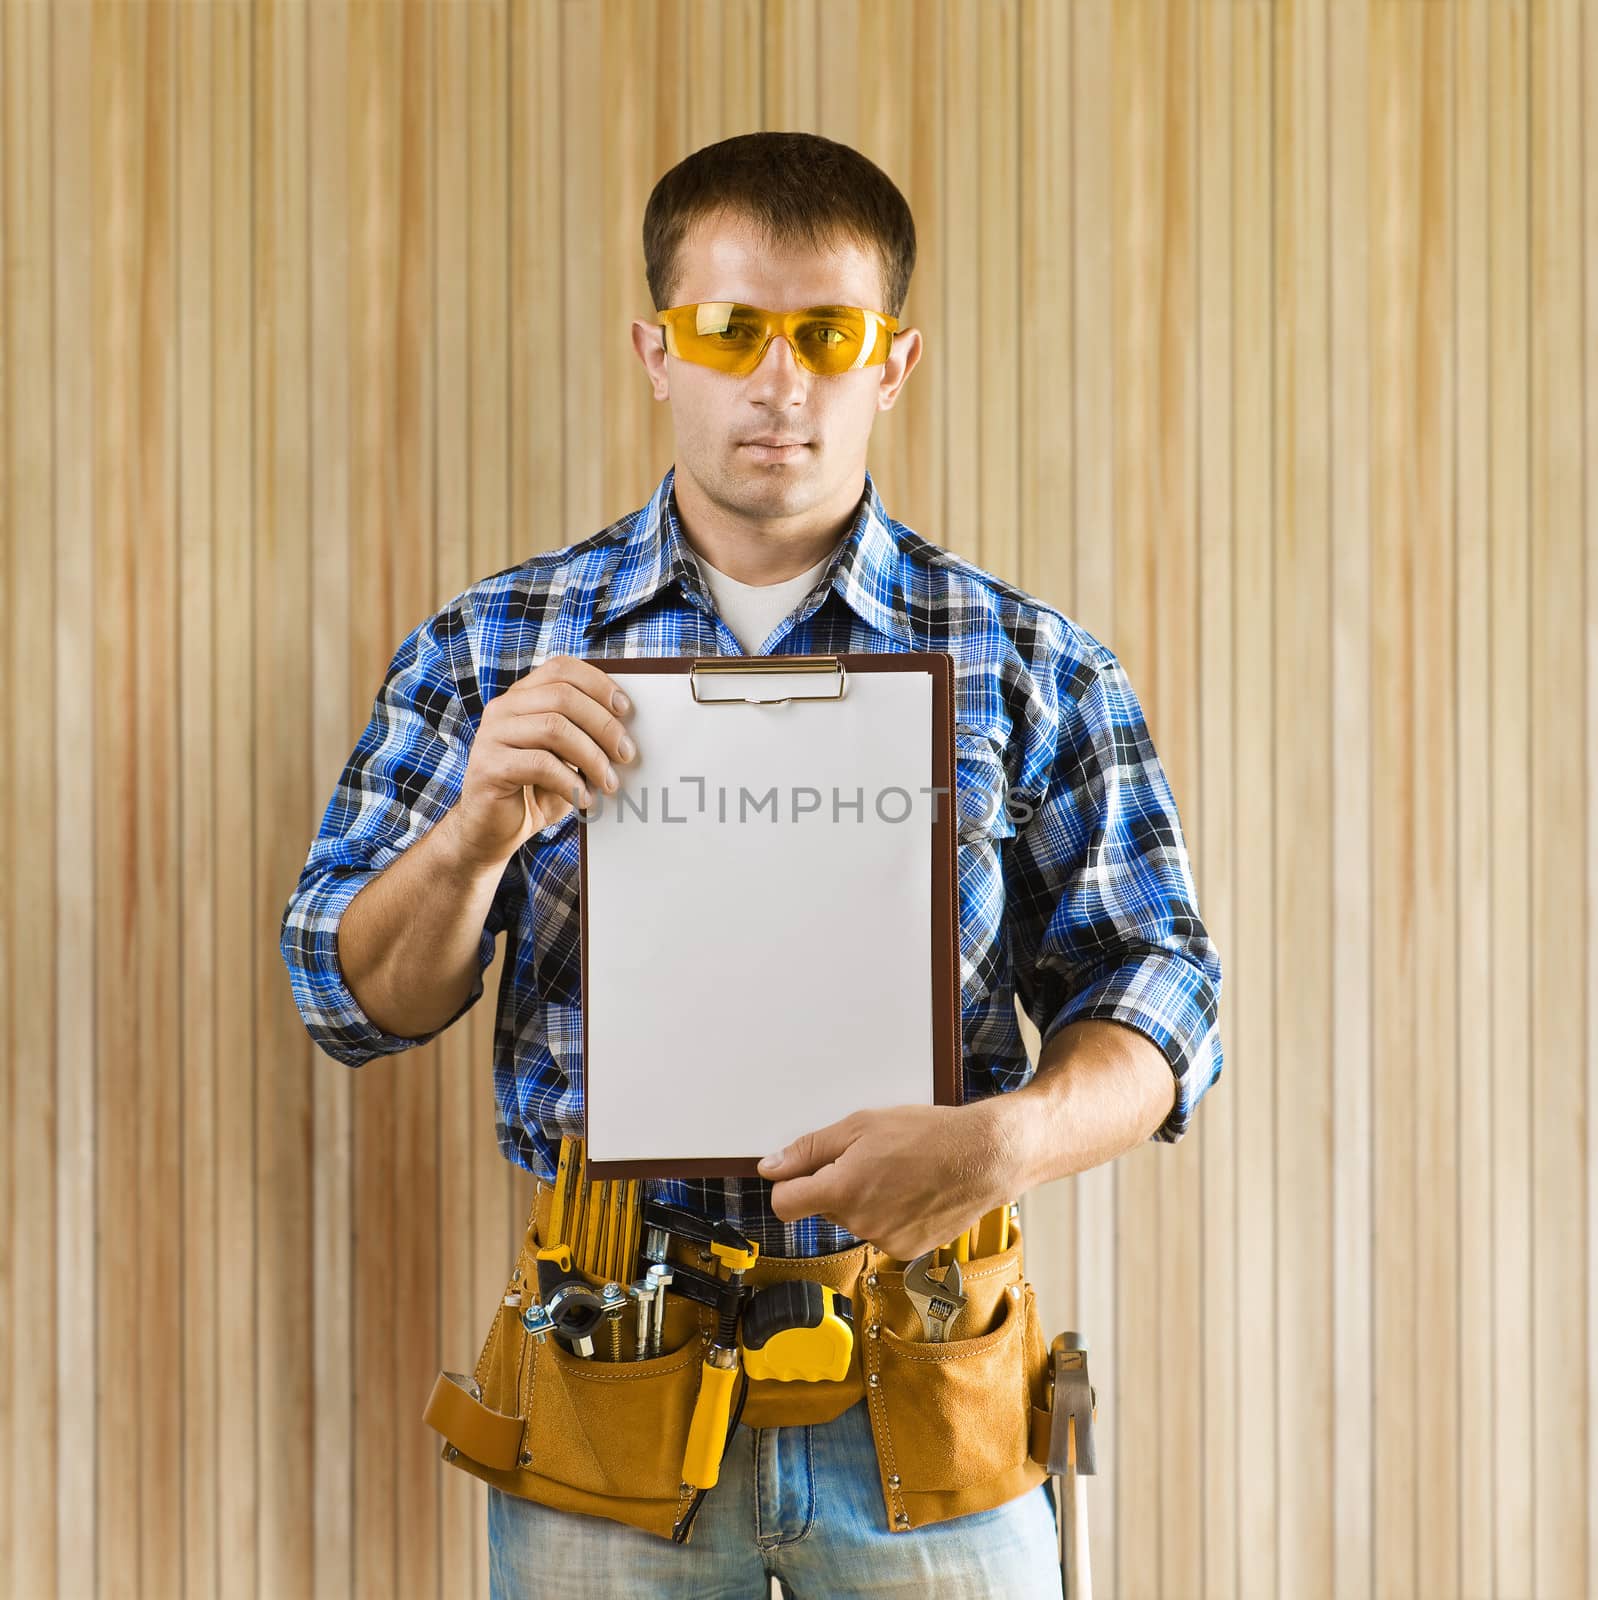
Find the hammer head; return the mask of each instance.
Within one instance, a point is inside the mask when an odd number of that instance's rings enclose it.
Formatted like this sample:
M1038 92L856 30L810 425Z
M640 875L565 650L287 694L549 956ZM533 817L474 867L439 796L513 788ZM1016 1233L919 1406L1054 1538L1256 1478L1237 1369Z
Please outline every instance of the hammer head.
M1063 1475L1069 1466L1084 1476L1096 1474L1096 1456L1093 1427L1096 1396L1089 1381L1085 1342L1073 1331L1055 1335L1050 1352L1050 1374L1052 1421L1048 1470L1053 1475ZM1071 1463L1069 1439L1072 1421L1075 1428L1075 1461Z

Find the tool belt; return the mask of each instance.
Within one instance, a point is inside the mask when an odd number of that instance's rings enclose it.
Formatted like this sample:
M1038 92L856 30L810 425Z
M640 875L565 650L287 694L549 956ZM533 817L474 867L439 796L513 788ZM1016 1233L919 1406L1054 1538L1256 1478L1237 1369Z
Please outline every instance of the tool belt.
M749 1380L741 1420L753 1428L828 1423L866 1397L878 1460L885 1528L896 1533L995 1507L1039 1485L1046 1475L1051 1437L1050 1354L1040 1327L1034 1291L1022 1274L1022 1235L1013 1229L1007 1249L963 1264L966 1303L949 1342L928 1342L904 1286L905 1266L868 1243L817 1258L759 1257L745 1277L753 1288L800 1277L828 1285L852 1300L855 1336L849 1369L841 1381ZM503 1491L558 1509L606 1517L669 1538L694 1496L680 1477L706 1351L717 1327L713 1309L667 1292L659 1355L648 1359L582 1359L553 1337L533 1338L523 1325L522 1309L537 1298L537 1253L549 1224L552 1190L540 1182L521 1248L472 1375L440 1372L423 1419L445 1438L442 1459ZM670 1258L696 1265L709 1258L673 1237Z

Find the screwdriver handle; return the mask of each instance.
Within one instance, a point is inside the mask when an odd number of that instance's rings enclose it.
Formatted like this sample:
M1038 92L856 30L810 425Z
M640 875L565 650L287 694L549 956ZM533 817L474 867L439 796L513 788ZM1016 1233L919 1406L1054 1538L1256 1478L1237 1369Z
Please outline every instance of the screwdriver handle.
M695 1489L711 1489L718 1483L720 1465L726 1442L727 1427L738 1368L736 1352L717 1348L710 1353L731 1358L730 1364L723 1366L706 1359L684 1456L683 1481Z

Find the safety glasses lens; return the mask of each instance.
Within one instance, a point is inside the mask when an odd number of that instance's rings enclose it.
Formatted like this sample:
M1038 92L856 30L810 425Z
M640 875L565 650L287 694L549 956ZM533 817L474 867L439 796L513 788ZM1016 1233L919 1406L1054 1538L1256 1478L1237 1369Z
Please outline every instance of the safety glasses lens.
M673 319L679 356L730 372L750 371L766 347L768 334L784 332L782 318L768 318L759 309L735 303L712 302L686 308ZM865 346L876 337L876 323L857 308L845 307L810 307L789 331L796 358L814 372L832 374L851 369L873 353Z

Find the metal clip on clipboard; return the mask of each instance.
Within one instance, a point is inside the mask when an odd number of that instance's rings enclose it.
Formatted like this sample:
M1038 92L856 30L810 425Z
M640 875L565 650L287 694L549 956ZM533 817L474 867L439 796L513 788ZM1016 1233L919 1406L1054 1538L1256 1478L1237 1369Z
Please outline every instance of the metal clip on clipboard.
M847 689L847 670L837 657L793 655L753 659L727 658L696 658L689 673L691 691L696 703L707 705L783 705L795 700L841 700ZM762 696L742 693L725 680L748 675L799 679L803 687L774 682L773 689L788 689L787 693ZM726 692L714 692L718 687Z

